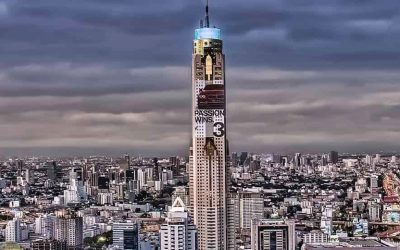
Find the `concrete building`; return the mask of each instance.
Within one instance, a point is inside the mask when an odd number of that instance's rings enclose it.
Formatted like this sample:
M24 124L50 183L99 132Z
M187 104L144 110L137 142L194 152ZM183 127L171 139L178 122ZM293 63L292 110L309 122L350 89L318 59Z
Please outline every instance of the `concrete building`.
M160 238L161 244L161 250L198 250L197 241L197 231L195 226L192 222L190 218L185 205L181 198L177 197L174 202L166 220L165 224L161 225L161 234Z
M37 218L35 220L35 233L42 236L45 239L50 239L54 238L55 224L56 219L58 219L55 216L46 214L42 214Z
M19 219L18 218L14 218L14 219L8 222L6 226L5 233L5 241L8 242L15 242L17 243L21 241L22 237L21 227L21 223Z
M43 239L36 239L38 240L33 240L30 245L30 250L68 250L67 245L65 241L61 242L62 241Z
M313 230L313 231L306 233L303 236L303 241L305 244L308 243L321 243L328 242L329 238L328 235L319 230Z
M77 250L83 249L83 221L82 217L77 217L73 212L65 211L67 210L57 211L56 215L57 217L55 223L55 239L62 242L64 241L67 243L68 249L72 249Z
M376 222L381 220L381 205L377 203L373 202L369 202L368 206L368 210L369 220L372 221Z
M251 249L254 250L296 250L296 244L295 225L294 221L274 220L270 219L266 220L258 220L256 219L252 221L251 240Z
M225 57L223 53L223 42L221 38L221 29L210 27L207 5L205 23L201 22L200 28L195 30L195 38L193 43L192 70L192 143L190 150L189 165L188 169L189 175L189 193L190 197L189 206L199 233L199 250L206 250L211 249L218 250L227 249L226 197L227 185L227 156L229 155L226 136L225 72Z
M113 233L113 244L114 248L118 249L131 250L138 250L139 248L139 231L138 224L135 222L131 221L127 221L125 222L113 223L112 229Z
M187 207L189 205L189 201L188 188L186 186L178 186L177 188L176 186L172 196L172 201L175 201L178 196Z

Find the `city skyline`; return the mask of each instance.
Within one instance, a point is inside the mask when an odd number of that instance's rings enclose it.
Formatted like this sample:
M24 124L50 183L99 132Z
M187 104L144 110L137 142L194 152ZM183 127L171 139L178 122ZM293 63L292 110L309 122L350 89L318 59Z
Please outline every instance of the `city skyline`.
M46 0L34 4L15 1L0 1L0 30L2 30L0 70L0 155L14 155L32 154L55 155L132 152L145 155L186 154L190 140L191 104L190 66L190 42L204 3L182 1L142 3L88 1L82 4L62 2L56 4ZM397 127L400 106L398 82L400 76L396 71L399 51L395 42L399 33L396 24L400 21L396 10L400 4L394 0L383 6L367 0L361 9L356 1L300 1L295 4L284 1L255 1L252 6L236 0L228 2L212 1L213 24L223 28L226 48L230 55L227 64L227 79L229 86L227 104L231 151L278 152L312 151L319 152L332 150L360 152L367 151L395 150L400 134Z

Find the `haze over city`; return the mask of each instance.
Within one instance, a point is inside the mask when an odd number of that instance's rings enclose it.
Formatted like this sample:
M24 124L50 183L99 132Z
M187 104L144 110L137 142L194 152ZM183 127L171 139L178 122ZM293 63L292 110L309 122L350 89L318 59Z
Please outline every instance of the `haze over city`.
M104 153L115 154L130 152L146 155L186 154L190 142L191 104L190 66L193 29L197 27L199 14L204 5L201 1L169 0L135 1L65 1L38 0L34 1L0 1L0 155L63 155ZM231 151L278 152L322 152L332 149L351 152L395 150L400 137L398 125L399 113L399 50L397 42L400 34L398 13L400 2L396 0L378 1L333 0L329 1L311 0L286 1L282 0L225 1L217 0L212 2L211 23L223 28L225 50L229 51L226 61L228 124Z
M83 1L47 0L0 0L0 250L335 250L400 250L400 153L398 149L400 109L399 67L400 1L342 0L255 0L251 1L227 0L179 0L140 2L124 0L87 0Z

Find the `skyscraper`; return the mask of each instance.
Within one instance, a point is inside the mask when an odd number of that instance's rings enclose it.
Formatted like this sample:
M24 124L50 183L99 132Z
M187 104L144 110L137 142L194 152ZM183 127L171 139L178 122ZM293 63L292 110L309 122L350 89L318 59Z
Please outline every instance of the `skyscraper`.
M199 250L226 249L226 211L227 159L228 149L226 137L225 90L225 57L223 53L223 42L221 38L221 29L210 27L207 3L205 20L200 22L200 28L195 30L195 38L193 44L192 71L192 145L190 150L189 169L189 183L190 209L197 227L199 236Z

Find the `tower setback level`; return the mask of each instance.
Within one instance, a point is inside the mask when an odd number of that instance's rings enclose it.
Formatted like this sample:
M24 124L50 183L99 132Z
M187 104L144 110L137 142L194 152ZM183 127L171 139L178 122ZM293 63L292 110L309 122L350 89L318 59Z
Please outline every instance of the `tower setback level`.
M192 144L190 149L189 174L189 182L190 210L198 230L198 244L200 250L220 250L227 249L226 238L227 240L226 224L227 158L228 151L226 135L226 109L225 86L225 57L223 53L223 43L220 29L210 27L207 2L205 23L205 27L201 21L200 28L195 30L195 38L193 42L192 73Z

